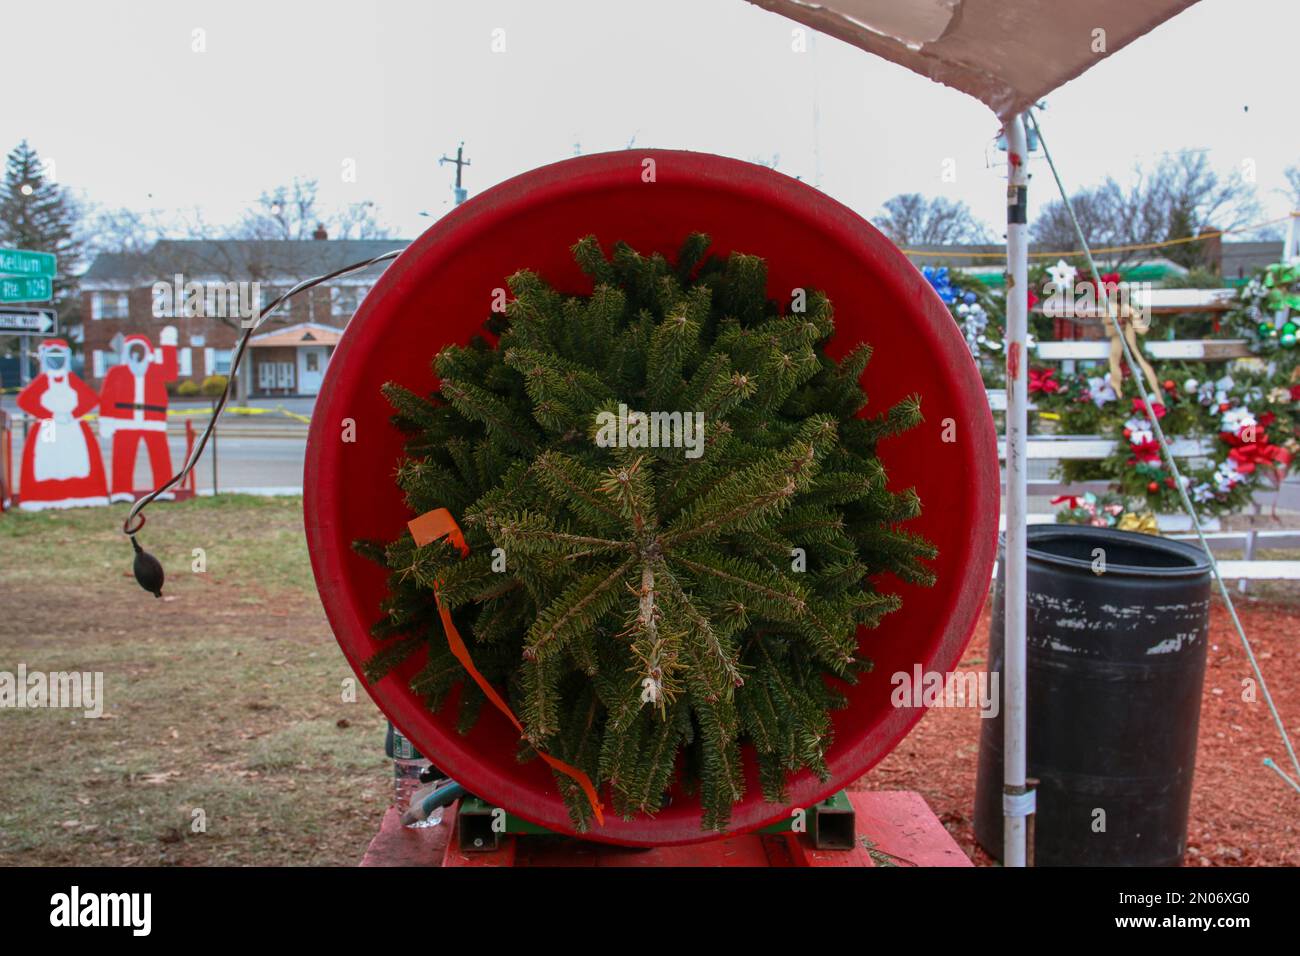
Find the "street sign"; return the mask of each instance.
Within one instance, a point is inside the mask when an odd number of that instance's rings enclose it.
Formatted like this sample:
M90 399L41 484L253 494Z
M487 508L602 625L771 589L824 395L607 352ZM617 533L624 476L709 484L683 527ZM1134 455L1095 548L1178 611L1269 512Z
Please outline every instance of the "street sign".
M0 335L20 335L43 336L57 334L57 315L54 309L26 309L0 308Z
M0 248L0 275L11 275L27 277L38 276L53 278L56 274L56 256L49 253L14 249Z
M53 296L52 280L45 276L17 277L0 276L0 303L50 301Z

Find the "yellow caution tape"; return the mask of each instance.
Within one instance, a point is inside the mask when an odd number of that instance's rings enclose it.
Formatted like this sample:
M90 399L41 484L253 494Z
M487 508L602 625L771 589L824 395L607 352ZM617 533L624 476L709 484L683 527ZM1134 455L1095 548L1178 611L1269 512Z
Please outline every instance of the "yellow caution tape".
M271 408L232 406L228 406L223 413L246 416L271 415L280 415L310 425L311 417L290 411L282 406ZM211 416L211 409L202 408L192 409L173 409L169 408L166 413L168 417L181 418L195 416ZM90 421L98 420L101 416L97 413L92 412L82 416L81 420Z
M1266 226L1288 221L1293 218L1300 218L1300 211L1294 211L1283 217L1227 230L1208 230L1202 234L1162 241L1111 246L1090 249L1093 254L1105 254L1121 252L1151 250L1208 240L1224 236L1249 232ZM920 257L939 257L985 259L1005 259L1006 252L968 252L957 250L921 250L904 248L899 250L905 254ZM1063 258L1082 255L1082 249L1065 251L1048 251L1028 252L1028 258Z

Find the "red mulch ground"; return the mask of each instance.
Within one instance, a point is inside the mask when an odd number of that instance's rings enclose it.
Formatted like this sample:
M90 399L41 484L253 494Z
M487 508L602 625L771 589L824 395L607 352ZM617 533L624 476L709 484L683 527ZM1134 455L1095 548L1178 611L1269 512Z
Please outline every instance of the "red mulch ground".
M1242 702L1242 681L1253 674L1223 605L1216 599L1211 618L1211 635L1200 725L1197 763L1189 826L1189 843L1185 866L1300 865L1300 795L1261 762L1268 756L1290 773L1290 762L1261 693L1253 703ZM975 843L972 825L980 720L975 708L932 709L895 751L852 787L856 789L919 791L956 840L979 866L994 863ZM1300 739L1300 610L1292 603L1264 603L1242 598L1237 607L1276 704L1294 739ZM986 661L989 612L988 607L960 665L961 670L983 670Z

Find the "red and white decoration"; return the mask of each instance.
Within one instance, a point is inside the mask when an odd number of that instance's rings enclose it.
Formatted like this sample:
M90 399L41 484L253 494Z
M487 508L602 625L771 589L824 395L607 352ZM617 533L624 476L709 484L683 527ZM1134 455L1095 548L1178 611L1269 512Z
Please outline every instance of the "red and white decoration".
M17 405L39 422L28 433L23 453L20 506L24 511L102 505L108 503L103 462L98 445L88 424L80 419L98 405L99 397L82 379L70 370L71 350L64 339L46 339L39 345L40 374L18 394Z
M178 378L177 330L169 325L159 334L160 347L154 350L147 337L137 334L127 336L123 344L124 363L108 370L101 392L100 434L112 442L112 475L110 496L112 501L134 501L133 477L139 442L143 442L149 456L154 488L171 477L171 462L166 436L168 396L165 384Z

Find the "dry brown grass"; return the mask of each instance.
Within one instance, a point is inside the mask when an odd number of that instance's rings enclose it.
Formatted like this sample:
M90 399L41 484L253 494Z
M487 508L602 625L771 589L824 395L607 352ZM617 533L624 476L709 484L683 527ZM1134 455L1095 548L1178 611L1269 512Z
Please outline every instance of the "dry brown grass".
M343 700L343 682L353 676L329 631L311 581L300 517L300 499L227 498L156 507L141 541L162 559L169 573L163 602L150 598L129 577L130 547L117 531L123 507L0 517L0 670L104 672L105 717L93 720L69 709L0 709L0 864L353 864L359 859L386 806L392 772L382 753L383 718L360 687L353 704ZM193 547L206 550L207 573L191 573ZM200 810L207 830L195 827Z

